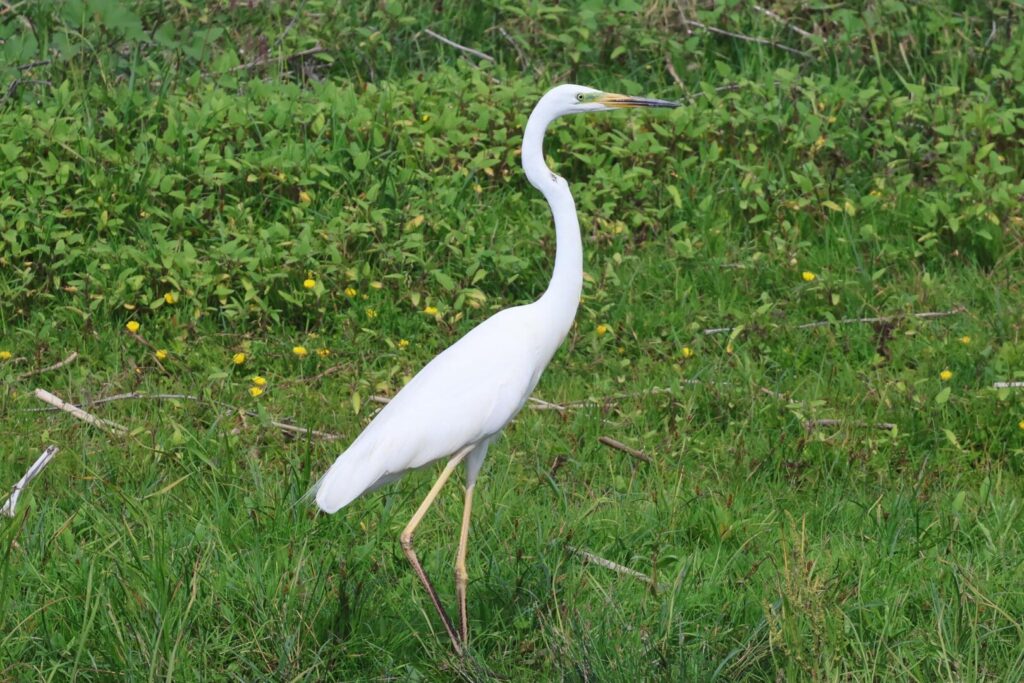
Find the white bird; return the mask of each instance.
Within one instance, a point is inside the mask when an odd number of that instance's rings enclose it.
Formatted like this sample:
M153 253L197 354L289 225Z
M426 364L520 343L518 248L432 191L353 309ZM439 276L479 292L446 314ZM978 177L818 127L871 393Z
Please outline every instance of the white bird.
M529 182L543 194L550 206L556 230L556 251L553 275L545 293L534 303L506 309L494 314L429 362L381 411L338 458L308 494L324 512L334 513L366 492L398 479L403 473L448 457L447 465L399 537L404 551L434 605L457 653L463 654L468 643L466 600L467 572L465 562L474 485L490 444L527 401L543 371L569 331L580 300L583 278L582 244L576 209L567 182L548 168L544 160L543 139L549 124L562 115L637 107L678 107L678 103L606 93L578 85L559 85L545 94L530 114L522 140L522 163ZM416 528L459 462L466 462L465 502L456 562L456 589L461 627L458 634L419 561L412 543Z

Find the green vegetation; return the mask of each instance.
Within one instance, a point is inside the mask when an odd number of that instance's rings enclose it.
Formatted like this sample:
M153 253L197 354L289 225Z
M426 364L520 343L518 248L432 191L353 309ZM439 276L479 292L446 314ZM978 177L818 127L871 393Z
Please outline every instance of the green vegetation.
M0 678L15 680L477 680L494 673L515 680L1022 680L1024 675L1024 392L991 384L1024 379L1022 326L1024 63L1020 6L1005 2L774 3L769 17L749 2L527 2L192 2L43 0L3 7L0 36L0 485L13 484L48 443L63 449L0 527ZM677 111L593 116L556 123L547 151L574 188L585 234L587 280L576 326L536 392L567 410L525 410L493 449L478 489L469 556L473 663L456 659L398 545L398 534L429 486L430 474L414 474L327 518L296 501L373 413L375 396L392 394L429 358L495 310L537 297L550 274L554 239L545 205L518 170L518 141L529 109L547 86L566 81L687 101ZM419 529L421 556L449 605L462 491L451 485ZM127 392L198 397L97 403L88 410L129 430L114 437L34 400L36 386L80 404ZM581 550L644 573L649 583L584 561ZM495 58L473 58L422 33L426 27ZM335 442L279 430L277 420L343 436ZM649 464L597 443L608 435L650 455ZM77 351L75 363L27 377ZM739 35L710 34L692 21Z

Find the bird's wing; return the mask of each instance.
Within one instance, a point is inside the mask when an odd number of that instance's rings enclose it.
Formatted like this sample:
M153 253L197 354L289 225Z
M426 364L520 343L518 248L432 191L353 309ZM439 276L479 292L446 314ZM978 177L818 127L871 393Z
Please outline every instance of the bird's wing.
M539 343L534 320L525 306L498 312L432 360L385 406L314 487L317 505L326 512L335 512L364 492L395 479L404 471L426 465L497 433L519 410L529 396L550 356Z

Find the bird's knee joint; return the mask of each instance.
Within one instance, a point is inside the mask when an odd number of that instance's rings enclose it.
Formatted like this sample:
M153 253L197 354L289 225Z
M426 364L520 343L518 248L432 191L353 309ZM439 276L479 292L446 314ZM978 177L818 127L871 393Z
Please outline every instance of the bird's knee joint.
M465 567L455 567L455 576L457 583L465 585L468 581L468 573Z
M403 531L400 535L400 542L404 550L408 551L412 550L412 545L413 537L412 533L407 531Z

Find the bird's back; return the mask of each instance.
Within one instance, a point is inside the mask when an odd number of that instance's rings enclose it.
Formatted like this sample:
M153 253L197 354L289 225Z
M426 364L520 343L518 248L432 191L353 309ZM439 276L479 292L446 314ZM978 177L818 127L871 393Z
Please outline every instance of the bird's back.
M318 506L328 513L333 513L367 491L397 479L404 471L421 467L496 434L522 407L561 340L552 345L550 330L545 334L543 316L535 304L502 310L479 325L427 364L378 414L313 488Z

